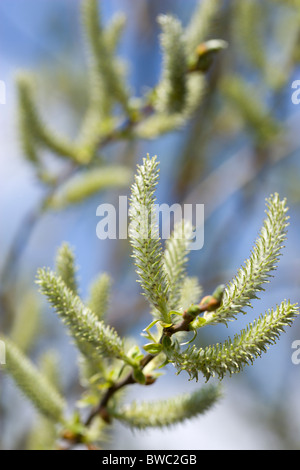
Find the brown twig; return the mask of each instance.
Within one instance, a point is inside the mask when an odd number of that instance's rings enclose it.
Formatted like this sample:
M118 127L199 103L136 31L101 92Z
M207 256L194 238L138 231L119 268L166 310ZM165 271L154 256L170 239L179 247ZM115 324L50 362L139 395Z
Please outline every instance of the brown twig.
M194 310L189 309L184 312L182 320L179 324L174 324L170 327L164 328L161 338L159 342L163 342L164 337L170 337L179 332L190 331L190 326L191 324L199 314L209 311L215 310L220 306L221 298L217 299L213 296L209 296L204 298L198 306L194 306ZM85 426L89 426L96 417L100 416L105 422L110 423L110 418L107 406L114 394L125 387L125 386L137 383L135 379L132 370L124 379L114 384L106 391L99 404L91 413L85 423ZM146 354L140 362L141 369L144 369L157 355ZM146 377L146 381L145 385L149 385L155 382L151 377Z
M136 383L136 382L131 371L124 379L117 383L116 383L109 388L101 400L98 406L92 411L87 420L84 424L88 427L92 422L96 416L101 416L105 422L110 422L110 418L107 410L107 406L110 400L114 394L126 386L132 384Z

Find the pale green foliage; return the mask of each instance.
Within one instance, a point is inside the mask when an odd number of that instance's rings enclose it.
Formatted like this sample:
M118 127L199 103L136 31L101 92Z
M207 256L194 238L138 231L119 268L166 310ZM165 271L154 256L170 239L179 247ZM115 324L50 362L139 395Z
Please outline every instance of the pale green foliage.
M212 27L215 19L220 11L222 4L222 0L202 0L199 4L195 11L189 24L186 30L186 43L189 54L195 53L197 46L203 42L208 39L208 36L211 32Z
M125 167L115 166L110 166L112 167L99 168L84 171L79 175L72 178L64 185L48 200L47 205L49 208L56 209L61 209L71 205L77 204L84 201L88 198L106 189L128 187L131 179L131 173L129 169Z
M75 265L75 256L73 251L67 243L64 243L60 248L57 253L56 262L56 270L58 274L64 282L68 288L76 294L77 294L77 278L76 280L77 269Z
M153 139L161 135L169 132L179 128L183 126L185 122L185 117L181 114L175 113L170 115L165 113L157 113L152 115L148 118L144 120L136 126L135 133L136 137L144 139Z
M111 53L115 52L123 34L126 23L126 17L123 13L117 12L112 19L111 23L108 26L104 32L104 39L107 48Z
M77 134L77 138L72 140L60 135L46 124L38 109L33 80L28 74L19 75L17 83L19 92L19 117L21 141L25 156L39 169L40 177L48 184L54 179L48 172L41 157L41 150L49 150L56 155L70 160L79 166L85 166L98 156L98 149L103 139L105 140L117 125L117 121L114 115L114 106L120 103L126 115L130 116L129 95L125 82L122 62L114 55L124 26L124 18L121 14L116 17L106 30L102 25L98 0L83 0L84 31L87 41L87 47L89 54L88 77L89 81L88 96L88 104ZM94 168L83 175L78 183L79 187L74 186L70 188L70 194L56 196L52 194L51 202L57 207L61 207L69 203L78 202L81 195L83 199L114 185L119 186L124 184L128 185L128 170L120 168L111 168L107 171L98 170Z
M161 112L171 113L181 112L185 107L187 91L186 77L187 65L187 59L185 51L185 45L183 37L183 30L179 20L170 16L163 15L159 17L159 22L162 28L161 43L163 50L164 63L161 82L158 86L155 107Z
M200 286L198 278L186 276L184 279L180 288L180 298L178 304L178 310L184 311L188 309L190 305L200 303L201 295L203 291L202 287Z
M179 20L169 15L160 15L159 20L162 29L161 40L161 45L163 53L163 66L161 79L157 87L150 96L151 102L155 108L156 112L136 126L135 135L140 138L151 139L163 134L182 127L193 114L200 104L205 91L205 79L203 73L190 73L189 66L190 62L195 61L196 51L199 42L195 45L196 41L201 38L201 34L194 34L199 28L199 18L194 25L193 19L187 30L184 30ZM210 11L209 16L213 16L216 6L212 8L205 6L204 8L206 16L206 9Z
M216 311L206 316L207 322L212 323L226 322L235 318L238 313L243 312L245 308L251 306L251 300L257 298L258 292L264 290L262 286L269 281L272 273L276 268L281 254L282 247L286 237L289 216L287 214L286 200L281 201L278 194L276 194L267 199L267 215L260 233L250 257L240 269L234 279L230 282L225 291L221 308Z
M197 278L187 276L189 243L192 227L187 223L177 225L164 248L160 237L155 205L155 192L159 177L158 159L147 156L138 168L131 194L129 235L137 274L143 295L148 299L153 320L143 331L142 336L149 341L142 348L127 338L121 338L115 330L106 323L111 283L108 274L101 274L91 286L88 299L84 302L78 295L75 256L69 245L64 244L58 252L55 272L45 269L39 270L37 283L50 304L67 327L79 351L80 384L85 389L77 406L93 408L88 421L84 423L77 410L66 423L62 418L66 405L60 395L56 368L50 356L43 360L39 371L22 353L31 347L36 331L37 310L33 301L24 302L10 334L17 344L5 338L7 357L7 370L27 397L32 401L43 417L31 435L29 448L52 448L57 437L56 423L63 423L71 444L98 442L103 439L103 430L111 418L115 418L133 428L167 427L202 414L220 398L220 387L206 387L191 394L153 402L120 406L123 386L131 384L151 385L168 363L173 363L178 372L187 371L191 379L198 379L200 373L208 380L215 375L220 381L228 374L238 373L277 341L279 336L298 314L298 307L286 301L255 320L232 339L201 348L192 344L200 328L233 320L250 306L276 269L286 236L288 221L286 202L276 194L267 199L267 216L250 256L223 292L223 287L201 300L202 290ZM228 47L224 40L210 40L214 26L224 4L221 0L201 0L186 28L174 17L166 15L159 17L163 66L159 83L140 98L132 97L126 82L124 65L117 55L117 49L125 24L125 16L117 15L108 26L104 27L98 0L82 0L83 26L88 54L87 75L87 105L75 139L60 136L45 123L38 108L34 82L27 74L18 78L20 131L24 154L36 169L38 176L49 188L41 206L43 210L64 208L81 202L103 190L130 186L131 174L128 168L117 164L107 166L102 151L106 144L134 138L151 139L184 126L200 105L206 89L206 74L216 53ZM235 109L237 121L252 132L259 150L279 135L278 123L267 107L264 90L248 86L236 75L221 77L220 89L227 106ZM233 39L238 28L248 57L258 72L270 78L266 50L259 49L261 29L255 24L262 7L259 2L237 1L233 6L240 21L232 34ZM59 174L48 173L45 150L64 158L65 169ZM296 27L289 47L290 55L297 54L298 31ZM279 72L272 82L284 84L283 73ZM297 6L299 2L276 1ZM180 344L183 334L185 343Z
M114 330L98 320L95 314L89 308L85 307L81 300L66 286L63 280L50 271L41 269L38 273L38 283L42 292L48 299L50 303L55 309L57 313L68 327L80 350L83 354L92 359L99 355L103 355L107 357L114 357L123 358L124 354L122 341Z
M31 348L35 342L37 335L39 331L40 323L40 306L35 294L32 292L30 292L26 295L25 295L20 304L13 322L12 328L10 333L10 337L15 344L24 352L28 352Z
M182 117L186 120L187 119L191 118L199 106L205 93L206 87L205 79L203 75L199 75L195 73L189 75L187 82L187 87L188 91L187 96L186 106Z
M182 292L182 285L185 279L188 260L189 245L192 235L192 225L188 222L184 223L180 222L176 225L171 237L166 243L164 254L164 270L165 270L169 287L169 309L174 310L178 307Z
M240 372L245 365L252 364L254 359L262 355L262 353L267 351L269 345L276 343L279 337L280 333L284 332L284 327L291 325L294 319L299 313L297 304L291 306L290 302L284 302L274 310L271 310L265 315L256 320L238 335L222 343L202 349L198 349L194 346L183 353L179 353L172 351L169 356L170 361L175 363L178 371L186 370L192 378L198 379L199 371L203 374L207 380L212 376L218 375L219 379L223 379L226 373L232 374Z
M100 321L104 319L107 313L109 302L112 282L110 276L105 273L99 276L93 283L90 289L90 294L89 307L95 314Z
M84 0L82 3L82 16L84 25L84 29L89 56L90 100L85 119L82 134L90 133L86 125L92 122L96 123L92 126L92 131L96 132L95 138L99 139L99 129L101 126L101 120L111 112L111 99L107 91L108 81L106 77L107 68L111 73L108 63L108 59L106 45L103 40L103 30L100 18L100 13L97 0Z
M30 431L28 436L26 450L54 450L56 446L56 441L58 436L56 424L44 416L39 416L37 421ZM51 350L44 353L39 360L39 370L43 375L60 394L61 388L59 368L59 359L56 352Z
M153 139L159 136L174 130L182 128L185 124L187 120L191 118L200 104L205 92L205 80L203 75L196 73L187 75L186 86L187 91L186 96L185 105L183 109L180 113L178 112L169 113L165 112L158 112L145 119L136 126L135 133L136 137L144 139Z
M259 90L241 80L238 76L231 75L222 79L221 85L221 89L225 98L232 104L235 111L242 118L256 138L259 144L264 144L278 135L279 131L279 126L274 117L273 117L265 106L263 97L259 97Z
M82 0L83 31L86 41L87 57L87 78L89 83L87 95L87 106L78 130L76 139L67 138L57 134L55 130L46 125L38 110L32 80L24 76L20 77L18 84L20 109L19 111L20 129L24 152L28 159L38 167L41 179L48 184L53 180L53 175L49 174L41 158L40 151L44 149L49 150L55 154L70 160L76 165L84 167L98 158L101 145L113 138L121 138L133 135L137 138L151 139L155 137L182 127L193 114L201 102L205 89L204 71L189 73L189 64L197 46L203 39L212 22L216 12L215 1L203 2L196 11L191 22L185 30L178 19L168 15L162 15L158 20L162 28L161 43L163 54L163 63L161 80L155 87L138 100L130 94L125 75L125 66L116 53L125 24L124 15L116 15L108 26L104 27L98 0ZM119 175L111 168L103 175L94 168L84 175L80 190L84 185L83 199L93 194L95 190L102 190L107 188L108 173L112 175L110 179L109 188L116 181L116 186L120 185ZM64 201L59 195L53 194L49 206L64 207ZM115 112L116 106L122 110L126 131L120 131L120 121ZM80 191L74 188L75 195L74 202L79 201ZM94 180L88 180L94 172ZM147 110L151 110L149 117ZM88 190L89 186L95 189Z
M66 406L63 399L44 375L40 373L30 360L25 357L21 351L10 339L1 337L1 340L4 341L6 348L6 369L10 374L20 389L43 415L55 422L61 422L63 418L63 414Z
M156 309L161 320L168 322L168 287L166 275L163 269L163 258L161 242L159 235L155 210L155 200L154 193L158 180L159 175L157 159L148 157L144 161L142 166L139 166L132 189L131 204L129 213L131 221L129 229L130 240L133 250L133 255L139 276L139 280L145 295L154 308Z
M297 0L286 1L282 0L270 0L263 2L256 0L246 0L242 2L235 0L233 7L233 36L235 39L238 50L242 53L243 57L244 63L253 67L256 74L258 73L263 79L269 90L277 92L287 86L289 86L290 76L291 59L298 63L299 45L298 37L300 14L300 2ZM266 23L261 19L271 16L273 11L278 8L280 21L271 21L266 29ZM271 3L277 2L282 4L275 8ZM271 34L272 36L272 42L268 41ZM278 48L280 48L280 54L278 54Z
M109 31L113 31L114 38L110 38L106 35L101 23L100 13L97 0L83 0L83 12L84 26L89 54L90 95L89 104L83 124L79 141L87 150L91 155L95 152L100 138L112 127L113 123L111 116L114 104L118 102L128 111L128 93L123 83L122 77L118 63L116 58L112 56L112 48L115 48L119 37L120 30L122 26L118 26L116 31L115 27Z
M203 414L215 404L219 399L221 395L219 388L214 386L208 386L189 394L180 395L168 399L155 402L151 402L133 403L112 411L112 414L122 422L134 429L161 428L168 427L196 417Z
M60 362L60 358L58 354L55 350L48 350L42 354L39 360L39 367L41 371L56 390L60 392L62 391L61 377L59 367Z
M197 301L199 291L198 283L186 277L187 253L192 228L185 224L184 236L178 237L183 227L177 226L166 246L163 258L156 222L148 216L154 212L155 190L158 176L157 159L148 157L138 170L138 174L132 193L131 217L134 229L131 233L132 244L134 249L133 255L135 259L143 290L153 307L155 317L165 323L170 322L170 317L163 315L157 305L163 305L170 310L186 308L190 312L200 313L199 307L191 305ZM191 323L191 329L198 329L210 324L225 323L236 318L237 314L244 313L244 309L251 306L251 302L263 288L264 283L269 282L272 272L276 269L286 235L288 223L286 200L280 200L279 195L276 194L267 199L267 215L260 233L250 257L224 292L222 288L221 306L205 313ZM175 364L178 370L187 370L192 378L197 378L200 371L207 379L212 375L217 374L221 380L227 371L231 373L238 372L247 364L264 351L268 345L275 342L284 326L291 324L292 320L298 313L298 306L283 302L275 312L271 311L251 325L232 341L230 339L223 344L198 350L195 346L189 348L182 353L177 340L162 341L165 353L169 361ZM158 289L157 279L162 283L162 288ZM178 324L177 319L172 319L173 323ZM148 346L154 350L157 346ZM181 288L188 288L187 293ZM147 211L142 210L147 206Z
M270 0L270 2L278 3L280 4L296 7L296 6L300 6L300 1L298 0Z
M67 326L81 354L79 363L81 383L86 390L80 401L80 406L99 406L99 401L108 394L105 409L99 408L104 414L99 428L96 419L90 427L83 424L76 413L66 427L86 442L92 442L103 438L102 432L106 422L106 413L133 428L141 429L170 426L203 413L220 398L220 388L206 387L191 394L155 402L126 405L120 405L122 384L137 383L141 385L150 384L160 376L159 370L169 363L173 363L178 372L187 371L191 379L198 379L200 373L207 380L216 375L220 381L228 374L238 373L274 344L299 313L298 306L286 301L255 320L232 339L202 348L191 345L186 348L180 343L182 336L192 331L195 336L200 328L233 319L251 305L251 300L255 299L276 268L285 238L288 221L286 202L276 194L267 199L267 216L250 257L227 288L219 286L211 296L207 296L199 303L201 292L198 280L187 275L189 245L192 234L192 225L187 222L175 224L174 230L163 251L155 209L155 192L159 175L157 158L148 156L138 168L132 190L130 211L131 223L129 229L136 269L143 292L149 302L154 320L142 333L149 342L142 347L147 354L143 354L138 346L121 339L114 329L105 323L111 283L109 275L103 274L92 284L87 307L77 294L75 259L72 251L66 243L59 249L56 265L58 274L41 268L38 273L38 283L42 292ZM24 392L43 413L57 421L61 420L58 397L51 371L43 366L44 374L37 372L15 347L9 343L8 369ZM51 445L55 429L45 422L41 428L41 440L34 445L38 447ZM50 382L48 394L41 396L48 380ZM37 381L39 385L33 390L31 384ZM124 375L129 368L130 372L124 383ZM157 334L150 331L156 324Z
M18 112L19 126L19 133L23 151L25 156L29 161L37 163L38 161L38 157L36 149L36 140L37 142L36 134L38 129L36 129L36 111L35 106L32 101L32 96L31 83L28 77L22 76L18 77L18 92L19 108Z
M263 70L267 62L265 57L263 31L260 29L262 25L259 20L264 13L264 7L260 1L254 0L244 0L243 2L237 1L235 3L236 14L235 31L240 45L243 49L243 51L255 66L261 70Z
M26 451L44 451L55 450L57 437L57 433L56 428L51 421L41 416L33 429L29 432L26 445Z
M20 132L23 145L24 154L29 160L38 162L39 158L37 152L40 147L47 147L57 155L63 157L67 157L77 161L76 149L72 143L58 135L54 132L49 130L45 123L42 120L37 109L36 100L34 92L34 87L32 78L28 75L19 75L17 83L19 92L19 105L20 127Z
M110 108L114 102L118 102L127 109L128 104L128 94L121 79L117 65L116 59L111 57L110 52L112 47L116 48L117 43L124 24L124 20L118 23L117 32L114 26L114 40L109 44L108 38L101 24L99 4L98 0L83 0L83 15L86 27L86 33L88 37L88 42L91 48L91 60L94 68L95 78L95 86L98 87L99 99L101 96L101 105L105 116L110 112Z
M79 362L80 367L81 379L85 384L95 376L106 375L103 373L105 365L104 358L107 354L100 355L97 349L93 348L89 342L90 338L86 341L79 340L78 329L81 331L84 318L84 313L81 313L78 321L73 315L72 320L65 321L70 327L70 331L74 338L76 344L81 352L81 356ZM64 243L58 251L56 259L56 267L57 273L64 283L63 290L65 286L70 292L64 292L65 298L69 298L70 294L78 295L76 275L77 270L75 266L75 257L73 252L70 248L68 244ZM109 278L104 274L95 284L92 289L91 301L89 307L91 311L90 318L94 315L91 325L91 330L97 328L96 321L102 320L107 308L109 293ZM77 304L78 308L74 307L76 311L80 310L85 312L84 306L78 297L77 303L75 299L74 305ZM64 315L71 315L66 311L68 303L64 303ZM84 327L87 335L87 323ZM73 322L71 328L70 325L69 321ZM108 357L112 356L109 352Z

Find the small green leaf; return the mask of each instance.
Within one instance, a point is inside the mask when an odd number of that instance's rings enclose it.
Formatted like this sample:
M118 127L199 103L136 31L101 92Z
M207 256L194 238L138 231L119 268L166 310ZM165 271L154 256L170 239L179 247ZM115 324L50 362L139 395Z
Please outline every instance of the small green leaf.
M173 326L173 323L167 323L161 322L161 326L164 328L169 328Z
M189 67L190 71L202 71L204 72L208 70L212 63L215 56L218 52L227 48L229 44L223 40L214 39L203 43L199 44L194 55L190 59L189 63Z
M77 407L81 409L97 405L100 399L93 394L88 394L81 399L77 401Z
M132 359L138 360L142 358L143 356L143 355L140 350L140 349L137 345L135 346L134 346L128 351L127 356Z
M167 357L164 362L159 366L159 369L161 369L168 365L169 364L169 360Z
M156 339L154 337L150 332L151 331L147 331L147 333L141 333L141 336L150 341L154 343L156 343Z
M150 354L153 355L159 354L162 350L162 345L157 343L158 344L152 343L150 343L143 346L143 349Z
M96 168L84 171L69 179L67 183L60 187L59 191L54 194L48 202L48 207L55 210L59 210L74 204L80 203L98 193L113 188L122 188L129 185L131 178L131 173L128 168L119 166L108 166L104 167Z
M157 324L159 320L155 319L157 320L152 321L143 331L147 331L151 329L153 326Z
M192 329L198 329L202 327L206 324L206 319L202 317L197 317L199 318L195 318L197 319L193 321L191 325Z
M172 345L172 341L170 337L168 336L164 336L163 340L162 341L162 345L164 349L170 349L171 345Z
M179 344L181 345L179 346L183 346L193 343L197 336L197 332L198 331L194 330L194 334L192 338L192 339L187 342Z
M144 374L141 369L135 368L133 371L133 376L136 382L142 385L144 385L146 382L146 378Z

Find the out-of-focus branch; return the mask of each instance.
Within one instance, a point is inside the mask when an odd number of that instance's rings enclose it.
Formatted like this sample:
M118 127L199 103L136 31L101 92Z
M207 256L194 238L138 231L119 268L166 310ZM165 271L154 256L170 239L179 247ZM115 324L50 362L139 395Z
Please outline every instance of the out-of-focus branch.
M271 146L264 151L268 153L268 158L255 159L257 164L253 165L253 150L246 146L230 157L222 164L217 168L189 193L184 202L187 203L198 201L205 205L205 215L206 220L234 194L243 188L257 177L265 169L275 165L282 160L287 158L300 149L300 142L298 138L297 124L299 126L300 113L298 113L288 120L285 125L287 132L284 141L279 141L273 142Z

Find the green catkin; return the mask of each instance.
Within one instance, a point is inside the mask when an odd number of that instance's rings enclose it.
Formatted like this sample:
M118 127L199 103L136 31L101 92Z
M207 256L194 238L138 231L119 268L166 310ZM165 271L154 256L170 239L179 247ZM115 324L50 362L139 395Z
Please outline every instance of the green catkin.
M49 381L32 363L10 339L0 337L6 346L6 364L5 369L12 377L22 392L34 405L41 414L53 421L57 423L63 421L63 414L66 406L63 399Z

